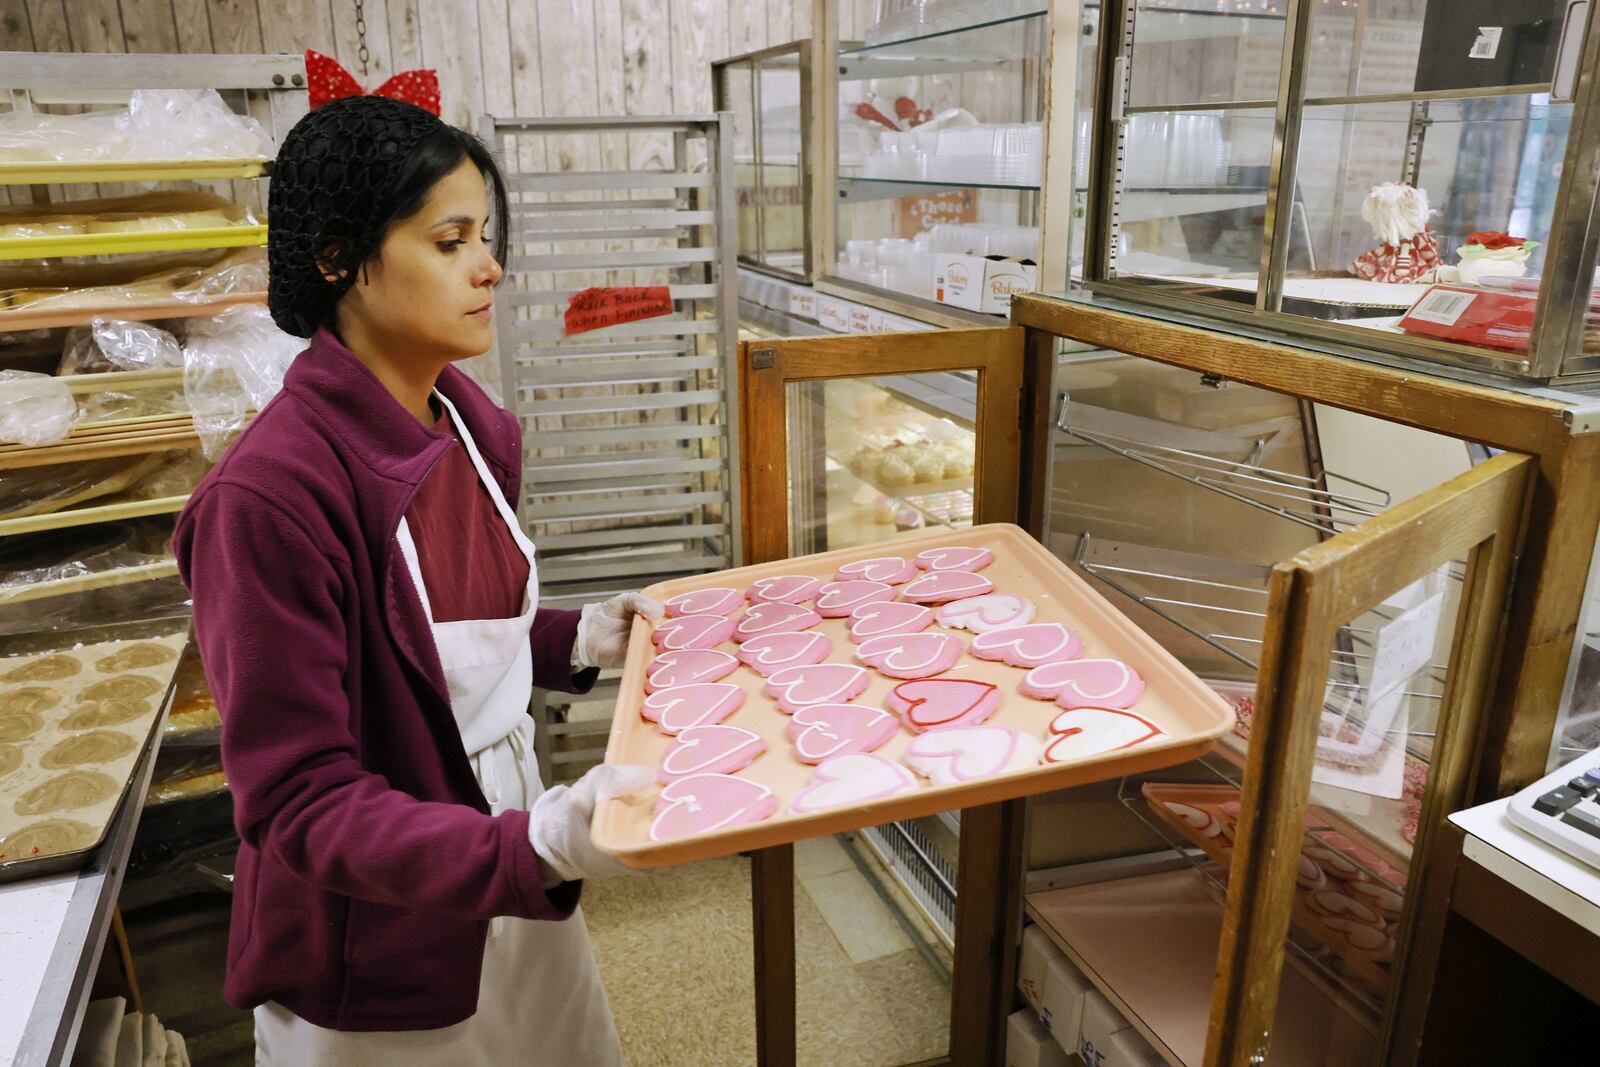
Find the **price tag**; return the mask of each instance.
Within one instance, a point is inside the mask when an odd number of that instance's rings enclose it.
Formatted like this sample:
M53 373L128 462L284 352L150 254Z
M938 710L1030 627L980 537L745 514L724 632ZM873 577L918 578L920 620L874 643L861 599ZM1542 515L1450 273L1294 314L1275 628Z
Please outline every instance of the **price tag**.
M1368 686L1368 705L1376 705L1385 696L1402 685L1406 680L1430 662L1434 654L1436 638L1442 612L1443 592L1436 594L1392 620L1379 631L1373 656L1372 670Z
M621 287L590 288L571 296L565 315L565 333L569 336L623 323L668 315L674 308L669 286Z
M788 294L788 309L790 314L810 319L817 319L817 297L814 292L790 290Z

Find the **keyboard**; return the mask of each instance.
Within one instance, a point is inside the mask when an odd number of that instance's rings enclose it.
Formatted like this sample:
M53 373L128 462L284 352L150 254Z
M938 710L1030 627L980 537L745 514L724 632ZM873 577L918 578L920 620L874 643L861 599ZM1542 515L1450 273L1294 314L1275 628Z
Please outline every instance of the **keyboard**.
M1600 868L1600 749L1583 755L1522 790L1513 797L1506 814L1515 825L1588 865Z

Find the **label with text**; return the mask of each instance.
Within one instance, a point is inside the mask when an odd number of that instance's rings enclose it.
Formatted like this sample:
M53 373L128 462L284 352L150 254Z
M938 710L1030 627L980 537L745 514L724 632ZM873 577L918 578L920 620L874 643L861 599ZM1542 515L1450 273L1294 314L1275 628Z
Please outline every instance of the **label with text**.
M565 313L565 333L569 336L619 324L668 315L674 310L669 286L644 287L597 287L584 290L571 297Z

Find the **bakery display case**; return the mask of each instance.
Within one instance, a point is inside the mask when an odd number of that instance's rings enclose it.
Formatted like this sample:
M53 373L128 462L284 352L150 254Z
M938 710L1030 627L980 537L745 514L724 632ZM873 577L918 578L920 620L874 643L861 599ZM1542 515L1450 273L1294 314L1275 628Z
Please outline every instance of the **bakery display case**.
M832 5L823 29L832 64L817 107L830 136L823 152L831 209L819 241L819 289L929 321L961 325L997 321L1012 293L1066 285L1071 196L1049 201L1044 178L1058 159L1069 166L1073 136L1071 107L1050 108L1049 101L1072 99L1079 52L1076 17L1051 19L1051 5L1039 0L994 5L952 0L912 4Z
M1424 359L1455 373L1576 382L1594 378L1595 354L1587 339L1592 303L1595 168L1585 163L1596 141L1600 81L1591 77L1600 45L1590 3L1523 5L1481 0L1461 19L1446 5L1415 0L1248 0L1244 3L1120 0L1101 4L1084 281L1092 290L1343 346L1380 359Z
M1095 999L1097 1028L1170 1064L1406 1063L1437 949L1427 856L1444 814L1544 772L1560 692L1600 516L1586 489L1597 443L1584 395L1538 388L1486 388L1239 332L1140 302L1083 294L1072 299L1023 296L1013 306L1014 329L748 341L742 356L746 494L746 545L753 561L802 554L844 538L854 492L882 471L878 454L842 455L878 417L892 416L898 433L927 415L926 387L946 375L971 383L974 523L1012 516L1234 706L1235 730L1199 761L1036 798L1022 811L969 809L955 822L951 1057L957 1061L995 1016L976 1001L978 929L1016 945L1016 917L1003 906L1008 885L1019 908L1067 958ZM981 980L1009 987L1013 959ZM1002 987L992 1012L1010 1011L1010 989ZM872 530L891 553L895 526Z
M734 172L739 240L738 255L740 265L791 280L808 283L814 277L811 222L815 216L812 168L812 110L813 44L807 39L725 59L712 63L714 109L734 116Z

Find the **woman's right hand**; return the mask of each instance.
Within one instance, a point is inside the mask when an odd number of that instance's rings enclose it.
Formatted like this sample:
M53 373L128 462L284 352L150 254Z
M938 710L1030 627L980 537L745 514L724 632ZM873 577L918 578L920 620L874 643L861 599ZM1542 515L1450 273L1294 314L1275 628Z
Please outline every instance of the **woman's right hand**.
M604 800L636 794L649 787L655 780L654 771L649 766L630 764L603 764L593 768L571 785L557 785L546 791L535 802L530 811L529 840L538 857L547 888L565 881L608 877L638 872L595 847L589 829L595 805Z

